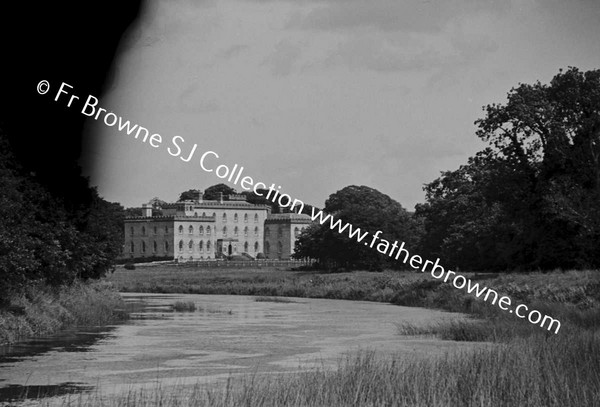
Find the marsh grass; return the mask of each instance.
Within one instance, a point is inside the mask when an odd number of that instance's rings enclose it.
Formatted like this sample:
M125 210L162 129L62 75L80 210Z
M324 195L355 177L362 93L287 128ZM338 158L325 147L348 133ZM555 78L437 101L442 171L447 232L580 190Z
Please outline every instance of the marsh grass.
M90 326L102 325L126 318L127 314L125 303L109 282L92 282L90 283L77 283L68 287L51 288L41 285L31 286L23 293L10 298L8 307L0 310L0 343L12 343L21 339L51 334L71 326L81 325Z
M197 385L193 387L161 386L132 391L116 397L101 399L96 395L74 397L68 405L83 406L199 406L435 406L511 407L515 406L546 407L571 407L594 406L600 398L600 339L597 332L577 328L559 335L534 335L529 338L515 338L503 344L480 347L471 351L449 352L440 356L424 357L403 354L392 357L384 357L374 352L363 352L345 357L333 369L319 368L307 372L273 375L250 374L229 378L227 382L214 386Z
M298 301L294 301L288 298L276 297L258 296L260 297L255 297L255 302L266 302L285 303L295 303Z
M173 307L174 311L179 312L192 312L196 311L196 306L194 302L192 301L178 301L174 303L172 307Z

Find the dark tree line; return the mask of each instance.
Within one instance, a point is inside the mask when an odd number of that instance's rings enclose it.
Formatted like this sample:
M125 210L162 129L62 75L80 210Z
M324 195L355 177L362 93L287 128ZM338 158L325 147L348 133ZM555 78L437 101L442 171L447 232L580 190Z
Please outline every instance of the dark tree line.
M75 204L51 193L17 162L4 135L0 134L0 298L7 299L9 293L18 292L31 282L41 282L52 285L69 284L75 281L101 277L112 268L116 257L122 252L123 232L123 208L118 204L108 202L99 197L95 189L79 186L79 203ZM82 185L86 184L82 177Z
M330 196L324 210L368 231L384 230L391 240L398 238L406 241L415 251L429 258L439 258L450 267L475 270L516 270L600 267L600 70L582 72L574 67L556 75L549 84L521 84L509 91L506 103L484 106L485 117L476 121L477 129L476 135L490 145L456 170L443 172L440 177L425 186L426 202L417 206L414 216L409 216L398 203L367 187L348 187ZM389 259L323 226L313 226L301 236L297 250L297 256L315 258L323 262L334 261L355 268L378 268L389 263Z

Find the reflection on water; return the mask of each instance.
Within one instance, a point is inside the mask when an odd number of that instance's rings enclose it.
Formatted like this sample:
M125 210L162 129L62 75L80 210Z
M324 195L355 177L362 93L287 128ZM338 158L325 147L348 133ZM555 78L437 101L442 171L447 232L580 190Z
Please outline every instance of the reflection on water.
M192 385L198 383L215 383L232 375L252 373L283 373L314 366L332 366L345 352L368 348L387 353L403 352L432 354L458 345L433 339L401 338L396 333L396 323L432 323L442 319L461 317L455 314L375 303L317 299L300 299L296 302L258 302L252 297L213 295L182 295L124 294L132 318L118 325L72 330L45 338L25 341L16 345L0 347L0 403L19 398L54 397L70 393L95 390L104 395L119 393L159 382L163 385ZM173 312L173 303L181 300L195 302L196 312Z

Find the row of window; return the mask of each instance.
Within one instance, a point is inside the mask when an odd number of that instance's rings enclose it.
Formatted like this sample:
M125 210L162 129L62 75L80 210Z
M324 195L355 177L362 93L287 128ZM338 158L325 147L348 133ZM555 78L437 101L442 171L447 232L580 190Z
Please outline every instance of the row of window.
M143 226L141 228L141 235L145 236L146 234L146 228L147 227ZM153 228L153 234L156 235L158 234L158 228L159 227L155 226ZM130 235L134 236L134 228L132 225L130 228ZM164 233L167 234L169 233L169 229L168 226L165 226L164 229Z
M198 235L204 235L205 231L204 227L200 226L198 229ZM188 234L193 235L194 233L194 227L190 225L188 228ZM233 236L239 236L239 228L236 226L233 231ZM223 236L227 236L228 230L225 225L222 230ZM259 230L258 226L254 228L254 236L259 236ZM207 225L206 230L206 235L211 235L211 227ZM249 232L249 228L245 227L243 232L244 236L248 236ZM180 235L184 233L184 227L180 225L178 231Z
M188 250L190 252L194 250L194 243L191 239L187 244ZM178 246L180 252L184 251L185 244L183 240L180 240ZM198 244L198 251L203 252L204 250L204 242L200 241ZM248 242L244 242L244 252L249 252L250 246ZM255 242L254 247L254 252L257 253L259 252L260 246L258 242ZM211 241L206 241L206 250L209 251L211 250ZM237 252L237 247L238 246L234 245L234 251Z
M146 241L142 241L141 244L141 251L142 253L146 253L147 249ZM154 253L158 252L158 244L155 240L152 243L152 250ZM132 240L130 243L130 247L129 248L132 254L135 250L135 244ZM169 243L165 241L164 244L164 251L168 253L169 247Z

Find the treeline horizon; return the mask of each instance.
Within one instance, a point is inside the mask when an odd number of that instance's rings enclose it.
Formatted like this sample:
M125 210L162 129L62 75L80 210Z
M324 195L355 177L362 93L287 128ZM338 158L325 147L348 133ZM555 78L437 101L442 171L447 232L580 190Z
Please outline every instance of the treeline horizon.
M425 203L417 204L413 215L387 195L366 186L349 186L331 195L325 202L324 212L371 233L381 230L388 241L405 241L415 252L429 259L440 258L441 263L453 269L480 271L515 271L600 268L600 70L580 71L574 67L559 71L549 84L520 84L509 91L505 104L494 103L484 107L485 116L474 123L477 127L476 136L488 143L488 147L479 152L456 170L442 172L440 177L425 185ZM312 225L297 240L296 258L310 257L316 259L325 267L378 270L404 266L371 249L330 229L328 225Z

